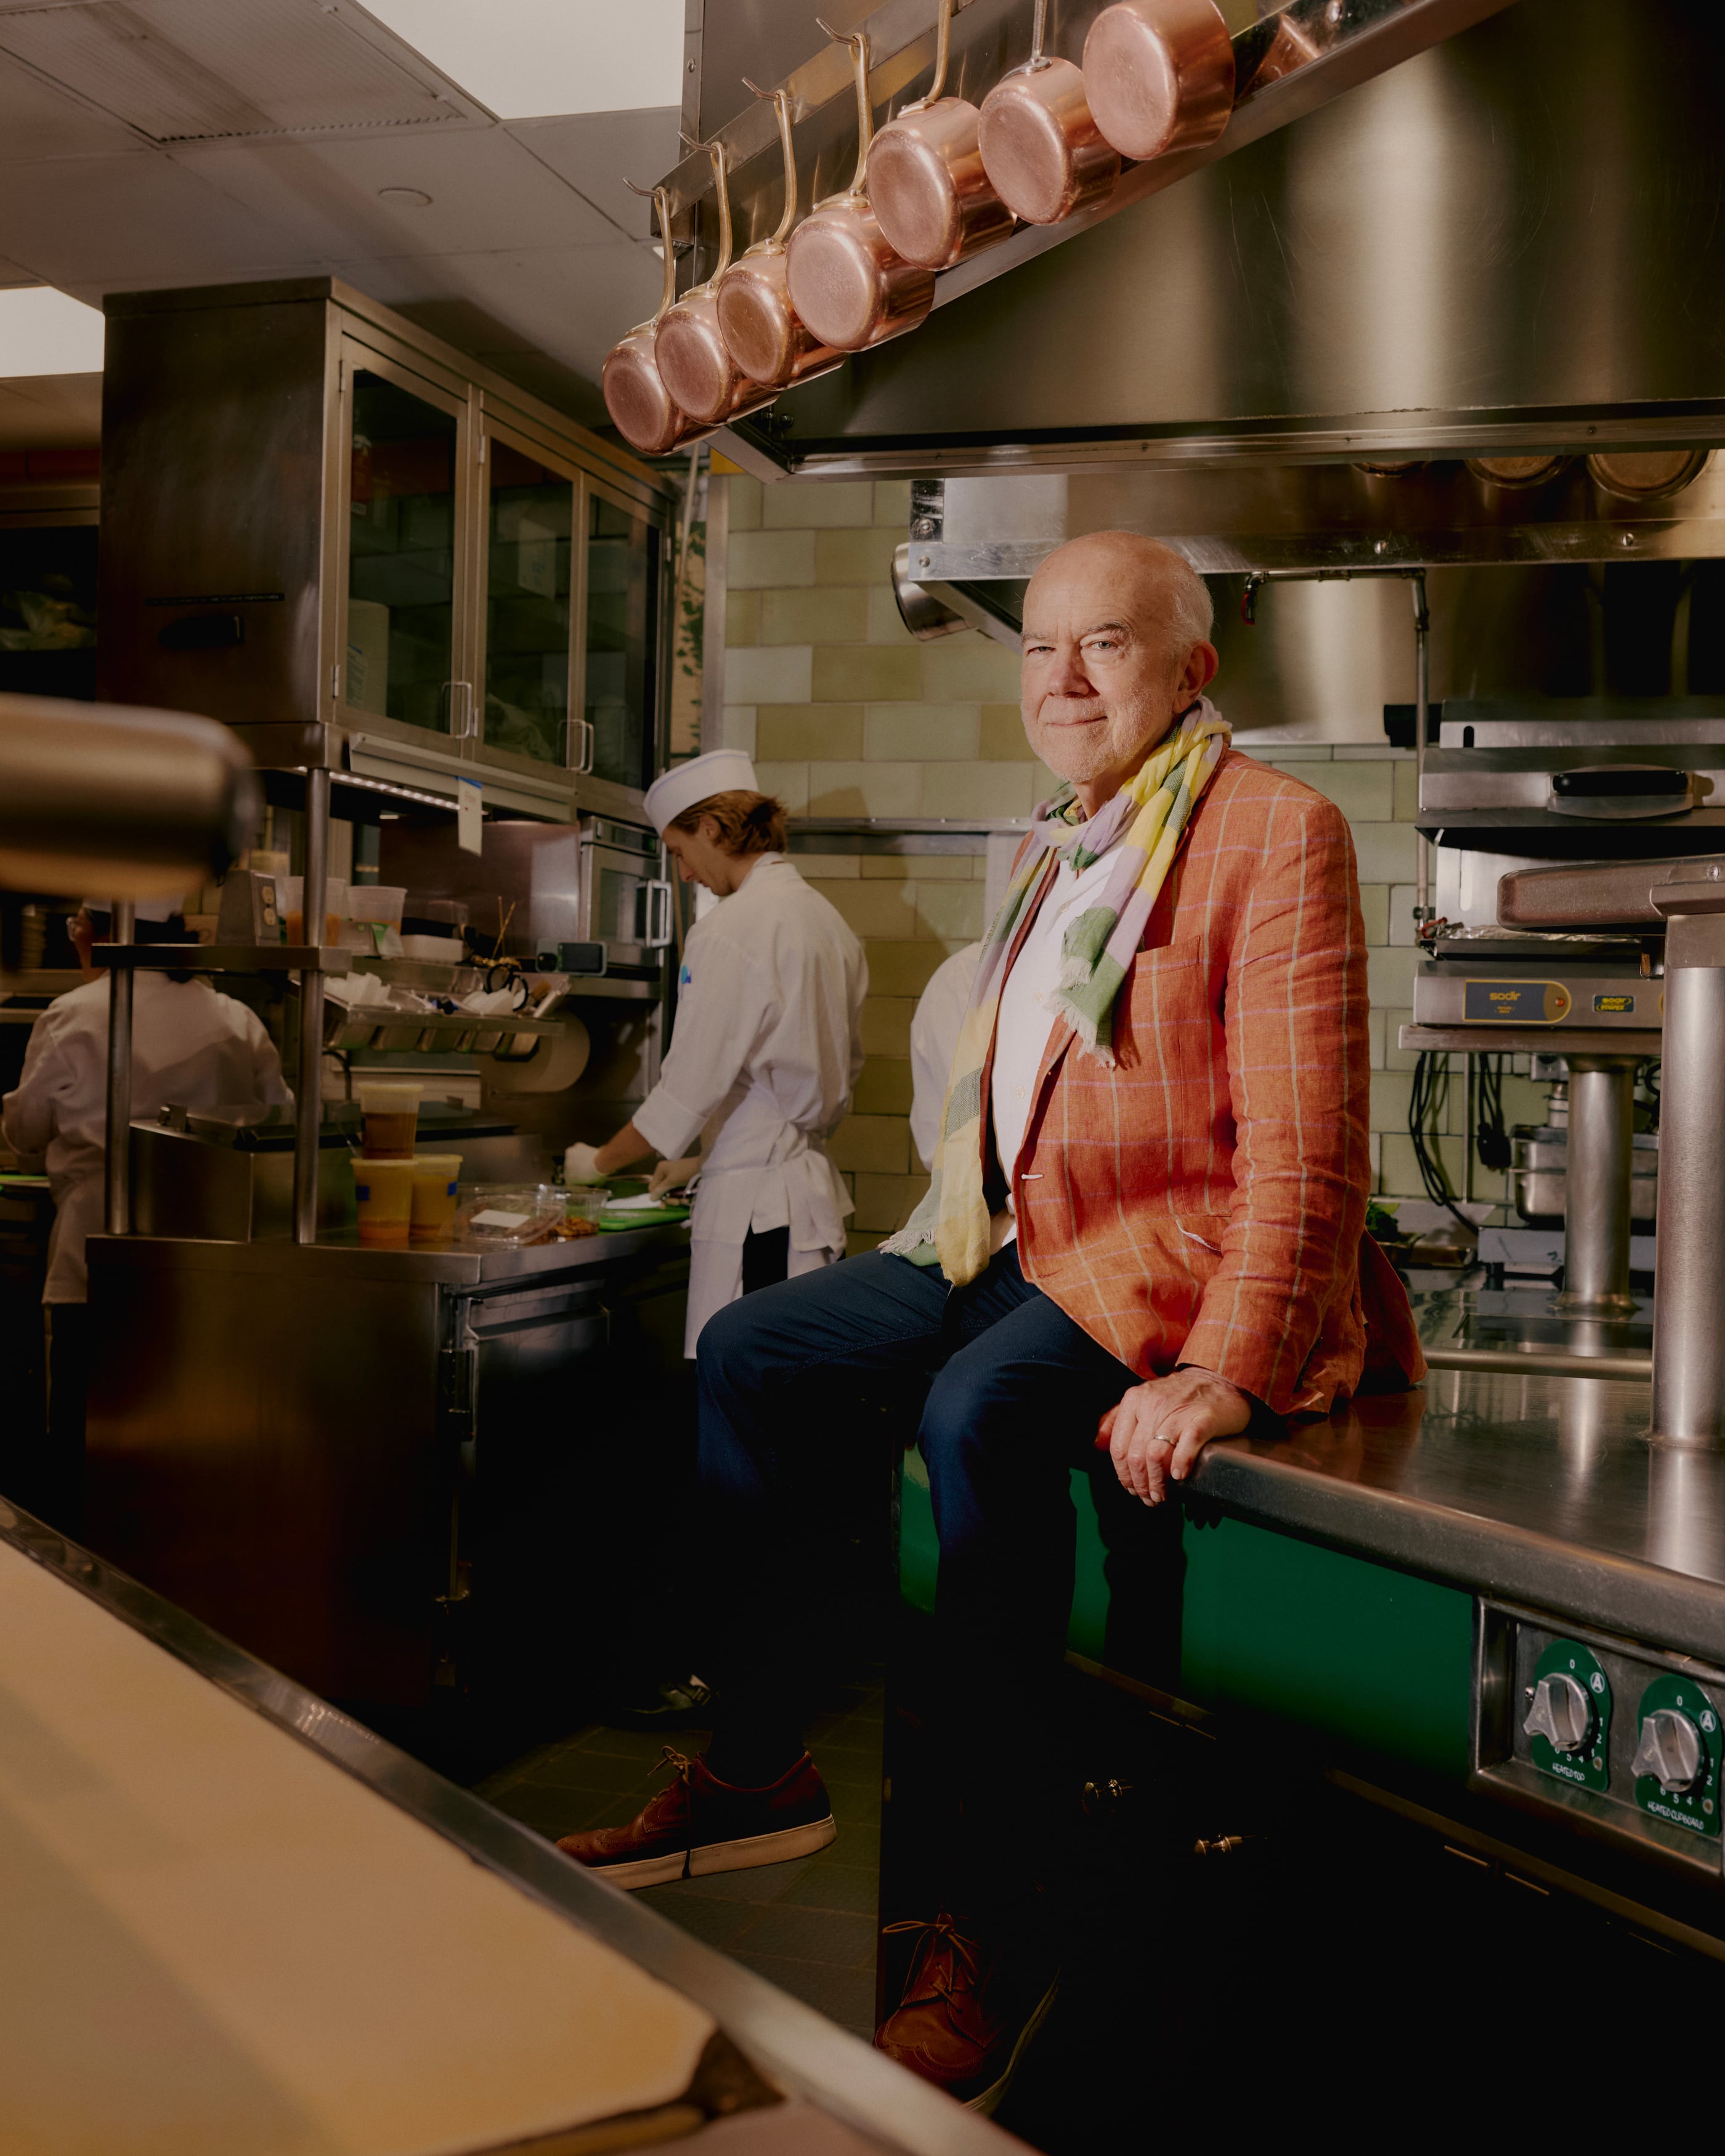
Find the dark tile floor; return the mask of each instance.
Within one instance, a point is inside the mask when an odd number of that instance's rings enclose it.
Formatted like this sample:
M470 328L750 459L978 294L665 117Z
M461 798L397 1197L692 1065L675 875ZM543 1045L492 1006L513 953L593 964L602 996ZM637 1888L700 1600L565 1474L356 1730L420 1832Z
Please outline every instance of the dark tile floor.
M644 1889L640 1898L692 1934L736 1958L865 2039L874 2029L884 1686L877 1675L834 1692L809 1728L809 1743L830 1790L839 1837L816 1857ZM477 1784L476 1793L506 1813L548 1836L627 1821L665 1781L659 1765L665 1743L691 1755L704 1748L707 1732L686 1729L665 1736L593 1724L535 1749Z

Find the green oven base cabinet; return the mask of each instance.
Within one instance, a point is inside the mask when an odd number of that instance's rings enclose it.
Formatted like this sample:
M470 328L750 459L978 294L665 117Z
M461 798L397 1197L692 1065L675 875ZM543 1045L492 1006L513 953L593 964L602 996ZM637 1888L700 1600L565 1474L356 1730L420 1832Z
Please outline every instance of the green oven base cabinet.
M1323 1734L1355 1748L1461 1781L1466 1776L1472 1645L1472 1598L1466 1593L1230 1517L1189 1517L1183 1528L1184 1578L1180 1653L1181 1693L1198 1705L1245 1707ZM1077 1572L1068 1645L1078 1654L1102 1663L1108 1602L1103 1549L1086 1476L1075 1471L1072 1492L1078 1518ZM908 1452L901 1480L899 1559L901 1594L914 1608L932 1609L938 1553L923 1462Z

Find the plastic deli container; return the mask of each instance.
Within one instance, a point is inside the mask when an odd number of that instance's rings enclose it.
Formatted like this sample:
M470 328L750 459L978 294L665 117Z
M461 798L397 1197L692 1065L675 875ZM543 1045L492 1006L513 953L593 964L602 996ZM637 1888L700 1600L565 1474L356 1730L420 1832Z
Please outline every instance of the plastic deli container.
M407 887L353 885L349 887L347 896L347 918L354 921L380 921L400 928Z
M566 1191L555 1184L531 1186L469 1184L462 1186L456 1225L465 1241L496 1245L522 1245L544 1239L551 1225L566 1218Z
M418 1107L424 1088L418 1081L377 1079L359 1081L354 1088L363 1116L362 1153L369 1159L410 1159L414 1155Z
M571 1185L565 1188L566 1217L597 1223L602 1217L613 1194L605 1184L584 1186Z
M362 1155L351 1157L354 1179L359 1240L363 1245L404 1246L409 1243L417 1163L410 1157L405 1159L377 1159Z
M462 1156L449 1154L424 1154L415 1156L412 1163L411 1240L415 1242L444 1240L452 1233L458 1208L458 1187Z
M292 947L304 945L303 897L303 876L292 875L276 877L278 912L286 926L285 942ZM349 885L341 878L326 877L325 895L326 923L323 942L327 946L340 947L348 901Z

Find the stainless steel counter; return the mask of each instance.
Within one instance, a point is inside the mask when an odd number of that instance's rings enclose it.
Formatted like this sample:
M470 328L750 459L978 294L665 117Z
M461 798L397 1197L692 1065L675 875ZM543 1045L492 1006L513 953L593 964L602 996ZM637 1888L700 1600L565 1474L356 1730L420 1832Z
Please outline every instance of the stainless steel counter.
M1190 1490L1240 1517L1473 1592L1500 1597L1683 1653L1725 1658L1725 1455L1647 1441L1651 1394L1645 1383L1617 1378L1435 1369L1420 1390L1360 1400L1325 1422L1296 1425L1283 1440L1237 1439L1210 1445L1200 1458Z
M461 1243L393 1248L361 1245L354 1230L321 1232L314 1243L298 1245L284 1237L239 1243L142 1235L90 1237L91 1260L99 1247L103 1267L152 1269L167 1263L181 1271L274 1276L297 1281L343 1281L475 1287L603 1269L645 1253L656 1243L671 1248L687 1242L686 1227L680 1223L663 1224L523 1248Z
M965 2110L807 2007L564 1856L548 1841L447 1781L118 1570L0 1500L0 1547L44 1568L68 1605L64 1625L74 1626L82 1597L167 1659L187 1666L210 1687L311 1748L320 1765L308 1786L328 1782L345 1805L349 1837L356 1819L368 1835L362 1870L348 1890L351 1898L402 1893L393 1844L423 1839L399 1834L391 1818L401 1813L525 1896L533 1908L521 1913L556 1946L557 1920L578 1929L705 2010L788 2100L784 2107L748 2113L753 2129L711 2128L715 2147L901 2151L910 2156L974 2156L1022 2148L1023 2143ZM22 1789L33 1802L72 1789L68 1833L83 1863L104 1878L147 1879L141 1929L167 1929L181 1907L192 1860L203 1854L136 1806L128 1778L149 1767L182 1768L157 1719L144 1743L129 1717L137 1704L136 1687L109 1681L110 1699L120 1701L120 1743L110 1743L109 1779L97 1779L82 1757L13 1707L13 1717L30 1741L18 1750L8 1799ZM162 2011L129 2083L145 2092L183 2029L202 2027L184 2005L206 1986L228 2006L263 1969L280 1995L263 2031L267 2039L308 1982L272 1965L285 1948L280 1934L250 1919L257 1893L229 1897L221 1956L198 1956L183 1943L198 1934L184 1928L174 1938L188 1958L176 1966L171 2012ZM45 2025L74 2051L93 2016L113 2007L115 1977L91 1943L131 1945L125 1980L147 1999L137 1946L124 1929L136 1903L110 1892L100 1902L85 1889L91 1919L80 1902L74 1975L45 1974L36 1999L39 2031L62 1995L75 1998L82 2020ZM283 2147L279 2116L285 2106L278 2083L268 2083L262 2115L277 2129L267 2137L238 2127L239 2095L251 2082L210 2073L202 2082L187 2076L173 2091L172 2118L203 2120L226 2100L203 2146L233 2149ZM269 2046L242 2015L213 2015L203 2053L245 2064ZM210 1741L208 1713L194 1724L204 1743L190 1771L206 1785L198 1833L229 1814L211 1808L206 1789L226 1763ZM13 1657L60 1655L59 1682L69 1660L59 1628L39 1626L28 1639L11 1635ZM280 1801L282 1776L266 1758L261 1774L249 1755L256 1804L241 1809L254 1831L268 1801ZM71 1900L72 1874L39 1851L37 1920L57 1890ZM368 2096L391 2087L404 2073L400 2045L377 2042ZM424 1926L444 1912L418 1907L409 1894L389 1907L389 1924L406 1908L423 1928L411 1931L401 1952L410 1958L424 1953ZM101 1803L127 1831L93 1834L77 1822L78 1801ZM405 2008L399 1994L374 2001L379 2030ZM277 1877L290 1881L311 1840L283 1854ZM339 1891L344 1874L326 1863L310 1875L325 1891ZM51 1785L25 1764L49 1758L59 1779ZM65 2137L52 2146L71 2147L70 2111L54 2123ZM425 2146L422 2138L395 2133L390 2147ZM452 1964L448 1975L458 1994L467 1970ZM677 2144L696 2151L709 2145L704 2133ZM289 1757L285 1765L305 1784L302 1764ZM183 1703L177 1728L195 1727ZM315 1956L290 1965L316 1973Z

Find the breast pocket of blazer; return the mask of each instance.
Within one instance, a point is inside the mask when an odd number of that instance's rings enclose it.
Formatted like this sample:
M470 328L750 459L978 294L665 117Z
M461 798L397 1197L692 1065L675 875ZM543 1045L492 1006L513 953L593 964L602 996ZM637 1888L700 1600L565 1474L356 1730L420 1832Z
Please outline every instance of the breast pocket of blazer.
M1127 1039L1117 1035L1117 1051L1122 1063L1130 1061L1148 1070L1191 1077L1209 1065L1220 1026L1219 1015L1212 1004L1209 948L1200 938L1137 952L1126 988Z

